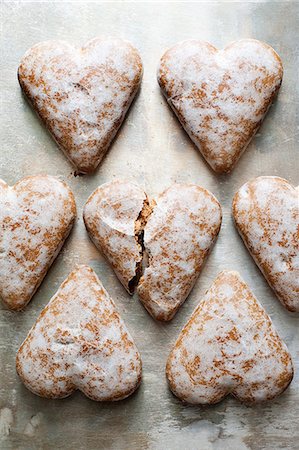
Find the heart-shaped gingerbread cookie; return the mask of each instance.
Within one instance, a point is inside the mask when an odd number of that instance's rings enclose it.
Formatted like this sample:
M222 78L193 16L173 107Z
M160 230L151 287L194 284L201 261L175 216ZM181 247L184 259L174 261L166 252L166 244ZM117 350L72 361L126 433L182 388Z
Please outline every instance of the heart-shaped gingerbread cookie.
M109 147L120 126L141 82L142 74L142 64L138 51L125 41L113 38L105 39L96 38L86 43L82 48L76 48L63 41L48 41L37 44L27 51L20 64L18 74L20 85L38 114L59 146L77 169L79 173L89 173L95 170Z
M174 111L187 133L214 171L221 173L230 171L258 129L281 84L283 71L281 60L274 50L266 44L252 39L245 39L233 43L222 50L218 50L207 42L192 40L181 42L170 49L162 56L158 72L158 82L169 104Z
M194 404L213 404L220 401L230 393L244 403L254 403L275 398L287 388L293 378L293 370L291 357L286 346L276 332L270 319L262 307L237 272L229 271L223 271L217 277L191 316L188 322L183 329L167 361L166 372L170 387L174 394L182 400Z
M78 266L67 278L42 312L18 352L16 364L18 374L28 389L40 396L48 398L63 398L68 396L74 391L78 389L91 399L98 401L114 401L124 399L133 393L139 385L141 380L141 359L138 351L122 320L115 307L114 303L91 268L87 266Z
M299 313L299 191L285 180L281 178L272 176L262 176L243 185L235 195L233 201L233 214L236 226L245 244L261 271L283 305L290 311Z
M208 191L198 186L189 184L175 184L161 194L156 201L150 202L144 192L138 185L127 182L115 181L101 186L87 200L84 210L84 222L91 238L95 244L107 258L120 280L128 291L132 294L136 286L139 297L145 307L154 318L166 321L171 319L188 296L202 268L204 262L219 232L221 224L221 208L216 198Z
M24 178L12 187L8 186L4 181L0 180L0 296L7 307L13 310L19 310L26 306L34 294L60 250L72 227L76 216L76 207L74 197L68 186L54 177L41 175Z

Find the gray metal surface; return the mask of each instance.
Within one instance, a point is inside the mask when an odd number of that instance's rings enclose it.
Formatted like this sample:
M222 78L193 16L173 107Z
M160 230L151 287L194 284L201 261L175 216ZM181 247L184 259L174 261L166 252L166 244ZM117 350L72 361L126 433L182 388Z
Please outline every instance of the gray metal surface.
M78 209L78 220L70 237L37 293L23 313L11 313L1 306L0 325L0 435L0 449L163 449L167 450L186 449L299 449L299 318L291 315L280 305L252 260L234 228L231 216L231 202L234 192L248 179L261 175L278 175L298 184L298 155L296 149L298 115L298 41L295 34L298 23L298 3L284 1L260 3L243 2L183 3L62 3L46 3L18 2L2 3L1 60L1 133L0 177L12 185L23 176L44 173L55 175L69 183L75 195ZM223 225L217 242L191 295L170 324L155 323L135 297L129 297L106 262L88 239L82 220L82 208L89 195L98 185L117 177L132 179L142 184L150 195L155 195L173 182L195 182L212 191L220 201L223 209ZM238 270L266 309L292 353L296 371L293 383L285 394L275 401L258 407L245 407L231 397L212 407L185 406L168 391L164 373L165 362L169 351L181 328L216 275L225 268ZM99 34L120 36L129 40L139 49L144 63L144 78L141 91L133 105L127 119L99 170L92 176L74 177L74 170L42 126L22 95L16 77L18 62L27 48L40 41L48 39L66 39L79 45ZM92 266L115 301L142 354L143 364L143 382L137 393L127 400L113 404L92 402L78 392L66 400L50 401L33 396L20 382L15 372L15 353L39 313L76 263L86 263ZM182 39L195 38L207 40L219 47L243 37L253 37L268 42L280 54L285 68L284 81L277 101L270 111L261 129L231 174L224 176L215 175L207 166L167 106L156 82L156 69L159 58L166 48Z

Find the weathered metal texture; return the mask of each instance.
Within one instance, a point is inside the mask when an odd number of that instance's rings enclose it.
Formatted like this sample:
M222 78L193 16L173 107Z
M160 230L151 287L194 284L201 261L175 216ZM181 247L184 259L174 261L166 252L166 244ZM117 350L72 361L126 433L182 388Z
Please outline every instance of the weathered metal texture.
M68 183L75 194L78 211L78 220L69 238L36 294L24 312L13 313L1 305L0 328L0 417L1 449L131 449L168 449L172 450L219 449L255 450L260 449L298 448L299 382L299 317L291 314L280 304L247 251L233 224L231 205L233 195L244 182L261 175L278 175L297 185L299 169L296 150L298 114L298 91L297 87L298 51L296 33L298 2L266 2L128 3L124 2L88 3L78 1L74 3L52 2L16 2L2 3L1 93L2 97L1 118L2 146L0 156L0 177L11 185L24 176L46 173L57 176ZM157 323L148 314L136 297L129 296L104 258L88 238L82 219L82 208L88 197L98 185L117 178L138 182L150 196L156 196L174 182L189 182L198 184L211 191L220 202L223 210L223 223L218 239L190 296L170 323ZM295 377L288 390L275 401L256 407L246 407L231 397L212 407L185 406L169 392L165 376L165 364L171 348L194 308L219 272L224 269L238 270L271 317L280 335L286 342L294 360ZM140 388L132 397L116 404L92 402L78 392L65 400L47 400L35 396L22 385L15 372L15 354L41 310L77 263L91 265L114 300L141 354L143 362L143 381ZM92 176L74 177L74 170L40 122L22 94L17 79L17 67L25 51L37 42L50 39L63 39L80 46L97 35L111 35L129 40L140 52L144 65L144 76L141 89L117 137L97 171ZM284 77L281 89L261 128L230 175L216 175L207 165L168 107L156 80L156 70L161 56L167 48L182 40L191 38L207 40L220 49L232 41L244 38L255 38L270 44L280 56L284 65Z

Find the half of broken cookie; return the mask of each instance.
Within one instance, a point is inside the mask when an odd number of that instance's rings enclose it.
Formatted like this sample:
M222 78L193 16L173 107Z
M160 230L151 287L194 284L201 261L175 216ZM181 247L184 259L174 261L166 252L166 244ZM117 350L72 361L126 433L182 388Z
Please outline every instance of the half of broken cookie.
M7 307L13 310L19 310L25 307L33 296L59 252L63 244L71 230L76 217L76 208L74 196L67 185L54 177L45 175L25 177L13 186L9 186L0 179L0 296Z
M245 183L234 196L233 203L233 215L237 229L250 253L271 287L283 305L291 312L299 312L299 191L286 180L272 176L262 176Z
M213 404L220 401L229 394L243 402L250 404L273 399L282 393L289 385L293 376L293 369L291 357L286 346L275 330L270 318L237 272L229 271L223 271L217 277L193 313L180 334L168 358L166 372L170 388L177 397L186 402L194 404Z
M78 266L67 278L42 312L17 353L16 366L18 374L27 388L37 395L48 398L63 398L68 396L77 389L93 400L100 401L114 401L124 399L133 393L139 385L141 380L141 360L140 355L131 337L112 300L92 269L87 266Z
M137 51L129 42L114 38L95 38L88 42L81 48L77 48L64 41L48 41L37 44L28 50L22 58L18 71L18 76L21 87L34 108L57 143L76 168L79 173L90 173L94 171L104 156L123 121L126 113L138 90L142 79L142 61Z
M151 212L151 208L147 196L140 186L134 183L124 182L118 180L113 182L107 183L102 185L93 192L85 204L83 216L86 227L91 238L97 247L101 250L108 260L122 284L131 295L134 290L134 282L139 272L142 261L142 245L140 240L147 218Z
M100 186L87 200L84 210L84 221L90 237L110 262L118 277L129 293L133 293L135 286L142 303L152 316L159 320L170 320L189 294L200 272L204 262L219 232L221 224L221 208L216 198L208 191L198 186L189 184L175 184L166 190L154 201L150 202L143 190L135 183L116 181Z

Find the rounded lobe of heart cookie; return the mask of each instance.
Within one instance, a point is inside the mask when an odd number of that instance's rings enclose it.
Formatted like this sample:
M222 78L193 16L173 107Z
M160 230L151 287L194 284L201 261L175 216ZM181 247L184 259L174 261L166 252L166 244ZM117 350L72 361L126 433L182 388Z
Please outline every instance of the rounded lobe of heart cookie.
M119 279L128 292L132 294L130 283L136 274L137 266L142 262L142 249L140 244L136 238L136 222L148 197L139 185L130 182L117 180L99 186L91 195L88 199L85 205L83 215L85 225L90 237L96 246L105 256L111 265Z
M52 263L55 259L71 230L76 217L76 206L73 194L67 185L54 177L45 175L26 177L10 188L4 181L0 181L0 297L8 308L14 310L19 310L25 307L32 297L42 281Z
M179 308L186 299L192 289L205 261L220 230L222 216L220 204L210 192L200 186L189 184L174 184L160 195L145 227L144 238L145 252L148 256L148 263L140 280L137 289L140 300L148 311L155 319L165 321L171 320Z
M281 394L289 385L293 376L293 369L291 357L286 346L275 330L270 318L237 272L229 271L223 271L219 275L198 305L180 334L178 339L169 356L166 367L166 373L170 388L174 394L182 400L194 404L213 404L219 402L230 393L242 402L250 404L272 399Z
M190 40L179 43L170 49L162 56L158 70L158 82L170 106L174 111L185 130L213 170L219 173L229 172L233 167L258 129L281 84L283 72L282 64L278 55L268 44L252 39L245 39L234 42L222 50L218 50L210 44L202 41Z
M28 50L22 58L18 71L19 82L25 94L59 146L77 169L79 173L89 173L94 171L104 156L123 121L126 113L141 83L143 69L140 57L136 49L129 43L120 39L112 38L105 39L95 38L80 49L74 47L63 41L48 41L39 43Z
M263 176L250 181L244 184L235 195L233 201L233 215L237 229L250 253L271 287L283 305L291 312L299 312L299 199L298 190L285 180L279 177Z
M78 266L62 284L57 292L41 313L18 352L16 362L17 371L21 379L28 389L37 395L48 398L63 398L71 394L74 390L78 389L91 399L98 401L114 401L123 399L132 394L140 384L142 367L140 355L116 308L114 303L91 268L87 266Z

